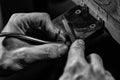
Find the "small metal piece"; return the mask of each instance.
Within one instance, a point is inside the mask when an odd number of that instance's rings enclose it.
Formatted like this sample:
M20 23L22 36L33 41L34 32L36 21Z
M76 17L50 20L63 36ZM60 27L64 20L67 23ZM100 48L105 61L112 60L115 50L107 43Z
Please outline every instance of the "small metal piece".
M62 35L64 35L61 29L60 29L57 36L57 42L61 42L62 43L66 41L65 37Z
M63 19L62 21L64 25L65 29L71 40L73 43L75 41L75 37L72 32L70 28L66 19Z
M97 20L100 20L100 18L97 14Z

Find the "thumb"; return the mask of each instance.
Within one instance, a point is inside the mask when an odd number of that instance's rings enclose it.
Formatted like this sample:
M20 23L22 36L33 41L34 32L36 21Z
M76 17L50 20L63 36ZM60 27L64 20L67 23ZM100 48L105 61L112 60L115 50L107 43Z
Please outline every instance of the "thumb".
M67 63L66 68L71 66L75 64L75 63L79 61L80 64L84 66L87 65L87 61L85 60L84 55L85 44L83 40L79 39L80 40L77 40L71 45L68 56L68 60Z

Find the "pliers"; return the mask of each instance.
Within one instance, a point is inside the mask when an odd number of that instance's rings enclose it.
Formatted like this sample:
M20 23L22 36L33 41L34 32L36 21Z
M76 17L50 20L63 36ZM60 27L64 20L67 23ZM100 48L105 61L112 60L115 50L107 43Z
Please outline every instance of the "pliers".
M75 35L74 35L72 30L71 32L70 25L69 27L68 23L66 19L63 19L62 22L66 31L66 33L69 37L72 43L73 42L75 41Z

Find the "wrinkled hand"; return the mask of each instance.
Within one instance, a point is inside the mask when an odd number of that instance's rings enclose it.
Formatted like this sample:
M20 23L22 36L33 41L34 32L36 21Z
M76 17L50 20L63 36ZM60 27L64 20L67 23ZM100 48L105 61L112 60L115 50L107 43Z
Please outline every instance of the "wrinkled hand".
M68 47L64 44L57 43L53 43L41 45L31 45L27 43L16 38L11 38L5 39L5 37L1 37L0 40L0 65L1 65L6 68L9 67L13 68L14 69L20 69L23 67L17 63L17 60L22 59L23 59L28 62L29 62L33 61L37 59L54 58L58 57L62 54L66 52L67 48ZM29 28L30 30L31 26L32 28L36 28L43 29L40 27L43 27L48 35L52 38L54 39L57 34L59 31L52 23L50 18L48 14L46 13L17 13L12 15L7 24L3 30L2 32L6 32L17 33L25 34Z
M103 63L102 64L102 59L96 54L91 54L90 57L91 61L90 62L92 63L89 63L86 61L84 56L85 44L83 40L76 40L72 45L69 51L68 56L67 64L66 64L63 74L60 78L59 80L114 80L114 79L110 73L108 71L104 70Z

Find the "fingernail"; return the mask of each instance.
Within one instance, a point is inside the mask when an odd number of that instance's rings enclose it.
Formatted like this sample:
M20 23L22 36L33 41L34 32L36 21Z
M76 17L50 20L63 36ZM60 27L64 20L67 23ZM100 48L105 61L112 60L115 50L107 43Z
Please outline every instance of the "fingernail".
M65 44L58 44L58 47L61 47Z
M84 45L85 44L83 40L82 39L78 39L80 40L77 40L77 44L80 45Z
M84 47L85 44L83 40L79 39L80 40L76 40L73 44L73 46L78 47Z
M63 44L58 48L65 49L68 47L64 44Z

